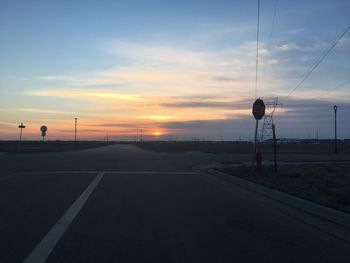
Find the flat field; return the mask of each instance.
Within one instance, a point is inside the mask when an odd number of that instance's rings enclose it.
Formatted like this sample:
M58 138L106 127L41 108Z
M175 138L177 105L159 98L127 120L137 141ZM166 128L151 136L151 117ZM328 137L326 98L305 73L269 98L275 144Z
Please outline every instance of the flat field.
M22 141L21 145L19 145L18 141L0 141L0 152L16 153L20 151L21 153L30 152L48 152L65 151L78 150L99 147L107 145L105 142L95 141L79 141L76 143L73 141L44 141L46 142L38 141Z
M209 141L149 141L151 142L136 143L134 144L143 149L158 152L187 152L196 151L208 153L217 153L250 154L253 150L253 145L249 142ZM333 154L334 152L334 147L333 143L322 143L318 144L304 143L298 144L277 144L277 150L279 154ZM350 154L350 144L340 143L338 145L338 150L339 154ZM272 144L258 144L261 151L265 153L272 153L273 149Z

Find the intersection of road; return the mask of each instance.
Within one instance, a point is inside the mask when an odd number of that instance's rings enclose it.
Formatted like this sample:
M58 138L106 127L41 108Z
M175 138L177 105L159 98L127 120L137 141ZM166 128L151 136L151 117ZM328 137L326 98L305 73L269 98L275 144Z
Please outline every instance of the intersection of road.
M263 262L346 262L350 257L349 244L275 209L273 203L260 195L203 172L191 170L194 166L216 161L225 157L206 154L157 154L143 151L133 146L119 145L96 149L91 149L73 153L36 154L6 157L8 166L3 170L8 171L0 179L0 201L2 213L0 227L1 262L107 262ZM14 162L23 162L15 167Z

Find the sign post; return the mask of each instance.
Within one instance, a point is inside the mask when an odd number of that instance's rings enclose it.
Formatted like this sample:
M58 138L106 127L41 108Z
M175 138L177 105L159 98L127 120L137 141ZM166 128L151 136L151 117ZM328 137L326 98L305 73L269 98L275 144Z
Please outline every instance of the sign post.
M253 157L252 165L252 169L254 169L256 152L257 152L257 139L258 125L258 121L262 119L265 114L265 105L262 99L258 99L254 102L252 110L253 115L256 120L255 131L254 141L254 145L253 150L254 150Z
M17 127L20 128L20 135L18 147L18 151L20 152L21 151L21 147L22 135L22 131L25 127L26 126L22 123Z
M44 142L44 141L46 134L47 130L47 126L43 125L43 127L42 125L40 129L43 142Z

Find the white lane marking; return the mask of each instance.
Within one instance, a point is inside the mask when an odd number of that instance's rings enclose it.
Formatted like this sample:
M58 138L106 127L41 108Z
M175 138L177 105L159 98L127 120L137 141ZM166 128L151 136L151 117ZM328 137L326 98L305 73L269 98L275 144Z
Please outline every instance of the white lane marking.
M184 174L184 175L188 174L191 175L198 174L198 172L169 172L163 171L165 172L159 171L105 171L102 173L115 174L181 174L179 175ZM92 173L95 174L99 172L95 171L45 171L42 171L38 172L26 172L16 173L16 175L20 175L19 174L23 175L42 174L90 174Z
M123 171L110 171L112 172L107 171L104 173L109 174L184 174L184 175L188 174L190 175L199 174L195 172L166 172L156 171L158 172L152 171L131 171L127 172Z
M93 191L104 176L104 172L100 172L92 181L84 191L75 201L62 217L59 220L56 224L47 234L24 261L24 263L44 263L65 232L69 227L72 222L86 202Z
M21 174L19 175L24 175L41 174L83 174L81 173L89 174L95 174L100 173L97 171L39 171L35 172L23 172L15 173L16 175Z

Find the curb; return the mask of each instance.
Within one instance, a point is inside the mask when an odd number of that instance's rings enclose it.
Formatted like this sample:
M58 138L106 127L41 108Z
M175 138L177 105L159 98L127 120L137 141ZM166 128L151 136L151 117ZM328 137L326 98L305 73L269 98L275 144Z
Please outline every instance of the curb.
M273 200L303 212L293 216L306 223L314 226L338 238L350 243L350 215L343 212L314 203L270 188L265 187L241 178L215 170L211 167L207 172L212 175L225 179L235 184ZM305 217L305 214L308 215L309 219Z

